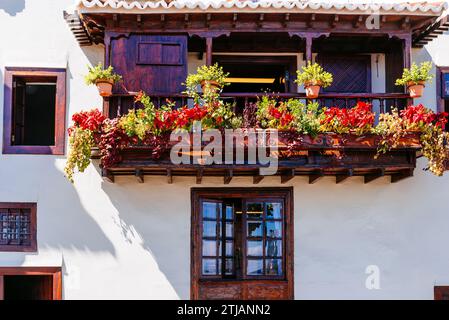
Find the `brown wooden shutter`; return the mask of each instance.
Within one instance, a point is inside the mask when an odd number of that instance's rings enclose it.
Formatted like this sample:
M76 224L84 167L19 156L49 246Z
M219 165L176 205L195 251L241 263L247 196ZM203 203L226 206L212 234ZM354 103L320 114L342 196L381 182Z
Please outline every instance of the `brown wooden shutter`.
M13 145L22 143L24 139L25 131L25 106L26 84L24 80L19 78L15 78L13 82L13 90L14 94L13 101L13 123L11 139L11 144Z
M316 61L323 66L325 70L333 74L334 81L330 87L324 89L324 92L351 93L364 93L371 92L371 56L369 55L350 56L328 55L320 55L317 56Z
M184 82L187 75L187 36L183 35L132 35L128 38L121 38L111 41L111 65L114 67L115 71L123 76L125 88L129 91L137 91L142 90L149 94L159 94L178 93L182 92L185 88L180 84ZM115 90L123 93L124 89L117 85Z

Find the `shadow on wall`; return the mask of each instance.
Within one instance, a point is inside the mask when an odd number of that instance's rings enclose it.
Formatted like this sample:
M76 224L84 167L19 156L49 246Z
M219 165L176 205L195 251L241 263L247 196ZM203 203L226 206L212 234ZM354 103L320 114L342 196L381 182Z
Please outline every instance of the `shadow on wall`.
M14 16L21 12L25 9L25 0L1 0L0 3L0 10L4 11L8 14L12 16Z
M165 192L157 187L165 185L165 177L152 177L153 182L140 184L131 178L124 178L115 183L103 182L102 188L118 212L118 219L116 223L121 229L122 235L125 241L139 245L146 251L156 263L161 274L158 281L167 281L178 297L185 299L190 299L190 207L185 205L186 201L190 201L190 188L183 184L171 188L169 192ZM148 266L149 272L154 272Z

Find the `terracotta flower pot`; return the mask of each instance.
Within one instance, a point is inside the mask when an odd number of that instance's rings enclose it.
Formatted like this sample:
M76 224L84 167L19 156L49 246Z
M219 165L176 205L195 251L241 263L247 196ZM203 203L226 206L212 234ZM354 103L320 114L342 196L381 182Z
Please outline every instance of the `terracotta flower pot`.
M314 99L318 97L319 95L320 90L321 86L318 84L305 84L305 89L307 98Z
M95 82L98 89L100 96L104 97L108 97L112 95L112 91L113 83L115 82L108 80L99 80Z
M424 86L424 82L414 83L416 82L411 82L407 84L407 88L410 94L410 97L415 98L417 98L422 97L425 85Z
M211 80L203 80L201 83L201 87L204 94L213 93L215 93L220 90L220 86L218 82Z

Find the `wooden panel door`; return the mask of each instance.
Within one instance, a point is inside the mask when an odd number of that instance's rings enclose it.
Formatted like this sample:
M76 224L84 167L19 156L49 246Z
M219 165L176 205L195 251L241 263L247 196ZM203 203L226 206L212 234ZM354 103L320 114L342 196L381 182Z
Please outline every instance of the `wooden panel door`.
M142 90L149 94L181 93L184 89L182 85L186 78L187 74L187 36L183 35L140 35L134 34L127 37L121 37L111 40L109 54L109 61L117 73L122 75L124 87L129 91L138 91ZM114 91L121 93L126 93L124 89L120 85L116 85Z
M293 299L292 232L291 199L281 195L265 194L256 196L252 195L233 194L228 191L220 196L198 195L193 203L192 246L192 299L234 299L238 300L253 299Z
M333 74L334 81L330 87L323 89L324 92L343 93L367 93L371 92L371 55L356 55L348 56L319 54L316 59L318 63L322 65L325 70Z

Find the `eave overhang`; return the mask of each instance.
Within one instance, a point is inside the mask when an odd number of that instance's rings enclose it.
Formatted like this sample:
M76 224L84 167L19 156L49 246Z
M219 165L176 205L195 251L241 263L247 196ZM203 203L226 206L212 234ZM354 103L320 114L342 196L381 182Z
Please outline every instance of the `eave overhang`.
M257 1L241 0L176 0L168 2L163 1L80 0L65 17L71 29L81 46L103 43L105 30L135 32L185 32L191 34L200 29L206 32L215 32L219 30L224 33L244 31L251 32L255 31L300 33L307 32L386 34L390 35L397 33L411 34L414 47L421 47L446 30L446 11L449 4L445 1L434 2L422 1L394 1L378 0L374 1L362 0L352 1L342 0L320 1L298 0L263 0ZM367 30L364 22L374 15L379 15L379 30Z

